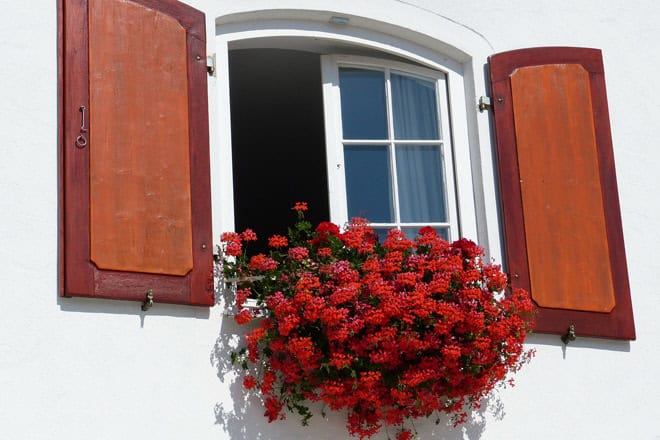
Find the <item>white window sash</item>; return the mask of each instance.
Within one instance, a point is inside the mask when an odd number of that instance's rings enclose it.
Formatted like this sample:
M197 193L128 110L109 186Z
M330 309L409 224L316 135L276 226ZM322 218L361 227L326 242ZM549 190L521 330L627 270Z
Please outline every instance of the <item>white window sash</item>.
M383 59L337 55L323 55L321 59L326 136L326 152L331 220L339 225L349 221L347 209L347 194L345 176L344 145L387 145L390 156L390 170L395 217L394 223L372 224L376 226L411 227L428 225L436 227L449 227L451 240L457 239L461 234L462 229L459 220L459 210L455 175L454 157L449 108L449 99L446 73L417 66ZM438 145L441 149L444 165L444 182L449 222L412 223L400 221L398 185L397 179L395 145ZM386 81L387 119L389 138L381 140L343 140L339 78L339 67L355 67L369 69L382 70L386 71ZM430 79L436 81L436 96L439 114L438 118L441 138L436 140L395 140L393 134L393 124L390 76L392 72L425 79Z

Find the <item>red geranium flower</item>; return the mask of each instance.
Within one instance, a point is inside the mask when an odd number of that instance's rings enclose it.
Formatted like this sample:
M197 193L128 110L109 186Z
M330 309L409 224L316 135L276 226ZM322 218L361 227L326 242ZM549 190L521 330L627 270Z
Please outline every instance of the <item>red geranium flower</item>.
M338 226L330 222L325 221L320 223L316 228L315 231L319 236L324 236L327 234L337 237L340 235L340 230Z
M251 321L252 317L251 313L247 310L242 310L240 313L235 316L235 320L238 324L242 325L247 323Z
M286 237L279 235L272 235L274 236L270 237L268 243L270 247L278 248L281 247L286 247L288 244L288 240Z
M293 208L292 209L299 212L303 212L308 210L308 206L307 202L296 202Z
M250 230L249 228L242 232L240 236L243 241L255 241L257 240L257 236L255 232L251 229Z
M247 389L251 389L256 387L257 383L256 379L252 376L248 375L244 377L243 382L243 386Z

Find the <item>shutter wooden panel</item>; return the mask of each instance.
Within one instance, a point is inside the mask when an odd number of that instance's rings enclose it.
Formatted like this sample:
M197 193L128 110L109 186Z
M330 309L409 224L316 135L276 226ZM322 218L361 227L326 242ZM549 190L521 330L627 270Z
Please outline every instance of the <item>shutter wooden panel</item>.
M60 0L61 106L61 157L63 270L62 296L85 296L144 301L148 291L152 291L155 302L214 305L213 288L206 62L205 14L175 0Z
M616 181L601 50L580 48L549 47L516 50L491 56L489 60L497 145L497 152L507 265L513 286L528 289L539 309L535 332L563 334L574 324L577 335L635 340L635 335Z

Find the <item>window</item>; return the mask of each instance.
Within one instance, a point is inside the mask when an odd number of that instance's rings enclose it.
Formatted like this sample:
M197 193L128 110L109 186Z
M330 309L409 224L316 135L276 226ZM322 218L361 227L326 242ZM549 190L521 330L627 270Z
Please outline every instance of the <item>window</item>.
M412 238L420 227L431 224L446 239L458 238L458 218L455 200L453 164L449 123L446 78L443 73L409 64L372 58L340 56L325 56L323 60L323 69L326 110L326 118L335 123L328 123L326 134L329 174L339 171L340 176L332 181L330 190L335 196L330 206L333 219L340 224L354 217L363 217L370 220L382 238L390 228L399 228Z
M323 55L315 51L270 47L266 41L257 41L253 46L243 43L228 51L232 173L234 228L239 231L249 227L261 232L259 242L251 247L252 253L266 250L264 238L275 233L284 233L291 220L290 206L296 201L305 200L312 206L309 220L316 223L327 219L341 225L353 217L364 217L370 220L382 238L390 228L398 228L413 237L421 226L431 225L448 240L460 237L448 104L447 75L441 71L422 67L394 56L372 50L360 49L371 56ZM357 48L347 45L335 49L355 52Z
M255 123L241 123L241 112L229 106L229 82L219 81L218 129L213 134L221 146L209 163L207 112L205 14L175 0L96 0L90 4L59 0L60 114L61 295L141 300L151 293L157 302L213 305L211 206L217 231L231 229L248 206L259 206L266 198L258 190L266 186L297 200L310 199L302 189L312 193L319 206L327 202L329 219L341 224L353 216L368 217L381 233L395 226L408 234L428 223L450 240L465 236L495 247L500 243L486 227L486 216L496 217L495 199L501 198L506 263L514 285L528 288L541 310L536 331L560 334L573 324L578 335L633 339L635 335L621 224L601 52L595 49L567 48L523 49L491 56L490 67L497 143L499 195L489 177L490 153L474 131L476 107L470 98L475 62L457 63L424 46L363 28L338 29L317 23L311 30L308 22L264 23L252 34L239 24L217 39L219 72L229 71L228 49L287 48L306 53L276 53L273 66L288 64L294 75L264 67L264 52L248 62L246 72L261 70L265 75L249 82L237 101L249 102L247 114L268 108ZM241 151L241 137L251 129L267 136L242 142L257 149ZM257 209L250 215L271 224L276 216L270 209ZM267 92L279 89L278 104L266 108ZM300 168L310 173L298 181L282 182ZM258 182L256 196L242 193L251 179ZM293 133L294 144L277 138L278 132ZM231 139L237 140L236 159L232 162ZM241 170L242 163L257 163L256 169ZM272 179L262 176L270 168L276 169ZM215 180L211 193L210 166Z

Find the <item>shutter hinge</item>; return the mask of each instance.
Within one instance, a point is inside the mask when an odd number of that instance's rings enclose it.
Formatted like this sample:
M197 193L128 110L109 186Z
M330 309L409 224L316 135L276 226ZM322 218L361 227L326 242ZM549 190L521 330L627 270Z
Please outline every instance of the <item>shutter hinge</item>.
M206 63L207 69L207 71L209 75L215 77L216 75L216 55L215 53L207 57Z
M485 96L481 96L479 99L478 104L478 108L480 112L483 112L488 109L493 107L492 106L490 97Z

